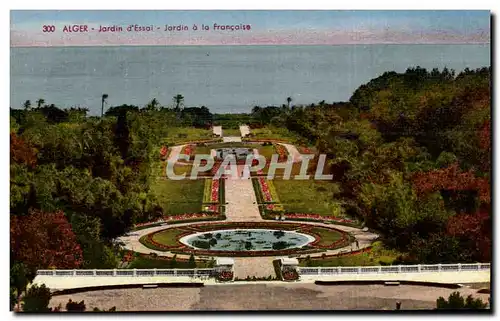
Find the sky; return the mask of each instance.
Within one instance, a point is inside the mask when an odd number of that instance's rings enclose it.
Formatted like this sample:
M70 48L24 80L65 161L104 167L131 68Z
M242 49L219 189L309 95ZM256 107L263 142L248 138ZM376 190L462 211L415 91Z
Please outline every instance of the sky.
M112 45L301 45L377 44L382 43L490 43L490 11L311 11L151 11L55 11L51 10L35 11L20 11L12 10L11 15L11 47L40 46L89 46ZM86 25L88 32L64 32L64 26ZM132 25L151 26L152 31L128 31L127 27ZM121 27L122 31L112 31L100 32L102 26L108 27L112 26ZM166 26L184 26L189 30L175 31L165 30ZM233 27L240 30L224 30L214 28L214 24ZM49 28L43 33L43 26L54 26L54 32ZM209 30L203 30L202 25L206 26ZM198 30L192 30L195 24Z

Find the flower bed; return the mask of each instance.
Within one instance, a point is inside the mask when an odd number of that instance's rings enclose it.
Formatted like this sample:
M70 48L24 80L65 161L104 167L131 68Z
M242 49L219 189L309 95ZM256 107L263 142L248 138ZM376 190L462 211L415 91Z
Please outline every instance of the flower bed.
M258 177L255 181L256 183L253 182L255 192L259 203L263 203L265 205L259 206L259 209L263 218L267 215L280 215L284 212L284 208L279 202L279 198L273 183L271 180L268 180L264 177Z
M168 153L168 148L166 146L162 146L160 150L160 158L161 160L165 160Z
M234 273L231 271L221 271L217 273L217 280L223 282L232 281L234 277Z
M261 193L262 197L262 201L266 203L279 203L279 198L275 188L274 185L271 180L266 179L265 177L258 177L257 180L259 182L259 186Z
M178 249L171 250L172 253L179 254L191 254L205 256L233 257L249 257L272 256L286 256L294 254L309 254L321 252L326 250L314 248L306 248L308 249L300 248L294 248L296 249L282 250L248 251L214 251L210 250Z
M313 257L309 259L312 261L320 261L326 259L340 257L355 255L371 252L372 248L371 246L365 248L348 252L340 252L336 254L326 255L323 254L321 257ZM307 260L307 258L305 257L301 257L297 259L300 261L298 262L302 262Z
M211 170L211 174L214 175L216 175L222 163L222 161L215 161L213 166Z
M189 158L189 160L193 160L195 156L195 151L196 145L194 144L189 144L185 146L181 152L181 154L184 154L188 156Z
M261 189L264 202L273 202L272 197L270 192L269 187L265 178L261 177L259 177L258 180L260 188Z
M356 221L348 219L338 217L328 216L323 216L318 214L302 213L287 213L286 212L285 217L289 219L306 219L314 221L327 221L341 223L354 224L358 223Z
M221 184L221 179L206 179L205 182L204 196L202 208L202 211L206 211L214 213L219 211L220 196L221 192L220 190Z
M308 148L303 146L299 146L298 149L301 154L313 154L313 151L312 150Z
M282 277L284 281L294 281L299 279L299 275L297 271L294 269L286 269L286 270L282 272Z
M283 145L276 143L272 145L274 146L274 147L279 156L278 158L278 162L283 162L287 161L288 155L288 150Z
M312 246L316 246L320 247L324 249L334 249L338 248L342 246L347 246L351 243L349 243L350 238L348 234L344 233L339 233L341 234L341 238L333 242L328 245L319 246L319 244L322 240L320 235L316 233L311 230L308 230L307 233L315 237L315 241L309 244Z
M122 258L121 262L131 263L129 262L133 261L134 257L134 252L130 251L126 251L126 252Z
M192 220L208 218L214 218L218 216L218 215L217 211L216 213L188 213L179 215L169 216L164 216L154 221L146 222L142 223L138 223L133 226L133 229L142 228L149 226L153 227L154 226L160 225L167 222Z
M181 234L177 235L177 244L173 245L165 245L154 241L153 236L157 233L164 231L164 230L157 231L141 237L140 241L146 246L156 250L165 251L171 251L172 253L201 255L212 256L238 256L242 257L263 256L278 256L296 254L304 254L321 252L327 249L332 249L340 247L349 241L349 235L342 231L333 228L323 227L323 229L334 231L341 234L341 238L331 244L319 246L322 236L311 231L314 226L308 224L292 223L258 222L246 222L224 223L217 222L215 223L209 223L179 227ZM246 229L244 228L255 229L265 229L289 231L294 231L312 236L316 240L301 248L295 248L279 250L245 251L227 251L204 249L194 249L180 242L179 239L190 234L198 232L206 232L223 229Z
M218 202L219 194L219 184L220 180L218 179L214 180L212 180L211 189L211 202Z

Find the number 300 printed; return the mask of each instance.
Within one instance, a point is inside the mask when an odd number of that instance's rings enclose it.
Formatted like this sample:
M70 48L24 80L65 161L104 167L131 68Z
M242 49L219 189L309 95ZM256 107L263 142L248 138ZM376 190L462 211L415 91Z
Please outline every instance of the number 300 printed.
M53 25L43 25L42 30L44 32L54 32L55 30L55 26Z

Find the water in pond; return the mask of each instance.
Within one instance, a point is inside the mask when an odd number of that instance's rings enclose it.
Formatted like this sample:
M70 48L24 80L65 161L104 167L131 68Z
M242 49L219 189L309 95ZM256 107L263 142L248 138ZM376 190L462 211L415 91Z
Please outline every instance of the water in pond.
M180 239L181 242L195 249L207 249L219 251L260 251L279 250L295 248L300 248L314 241L314 237L306 234L290 231L286 231L262 229L234 229L232 230L221 230L197 233L186 236Z
M234 157L238 160L242 159L246 159L247 155L251 154L253 153L253 149L245 148L220 148L222 149L217 149L216 152L217 157L221 159L225 159L228 155L234 155Z

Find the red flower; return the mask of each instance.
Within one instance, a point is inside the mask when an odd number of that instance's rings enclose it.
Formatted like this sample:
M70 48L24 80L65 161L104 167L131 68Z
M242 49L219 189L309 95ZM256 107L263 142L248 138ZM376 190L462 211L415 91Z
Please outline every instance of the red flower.
M161 151L160 149L160 154L163 158L164 157L167 155L168 149L166 146L162 146Z
M259 184L260 182L261 189L264 195L264 199L266 202L270 202L272 201L272 197L267 183L265 179L266 178L261 177L259 179L258 177Z
M233 279L234 273L231 271L222 271L218 273L217 277L219 281L231 281Z
M324 216L324 217L318 214L297 213L288 213L284 216L287 218L292 218L290 219L296 218L300 218L315 219L325 221L333 221L347 223L355 223L355 221L348 219L330 216Z
M298 280L299 278L298 272L296 270L292 269L284 271L283 271L282 275L284 280L292 281L293 280Z
M216 202L218 201L219 189L219 181L218 179L216 180L212 180L211 191L211 200L212 202Z

